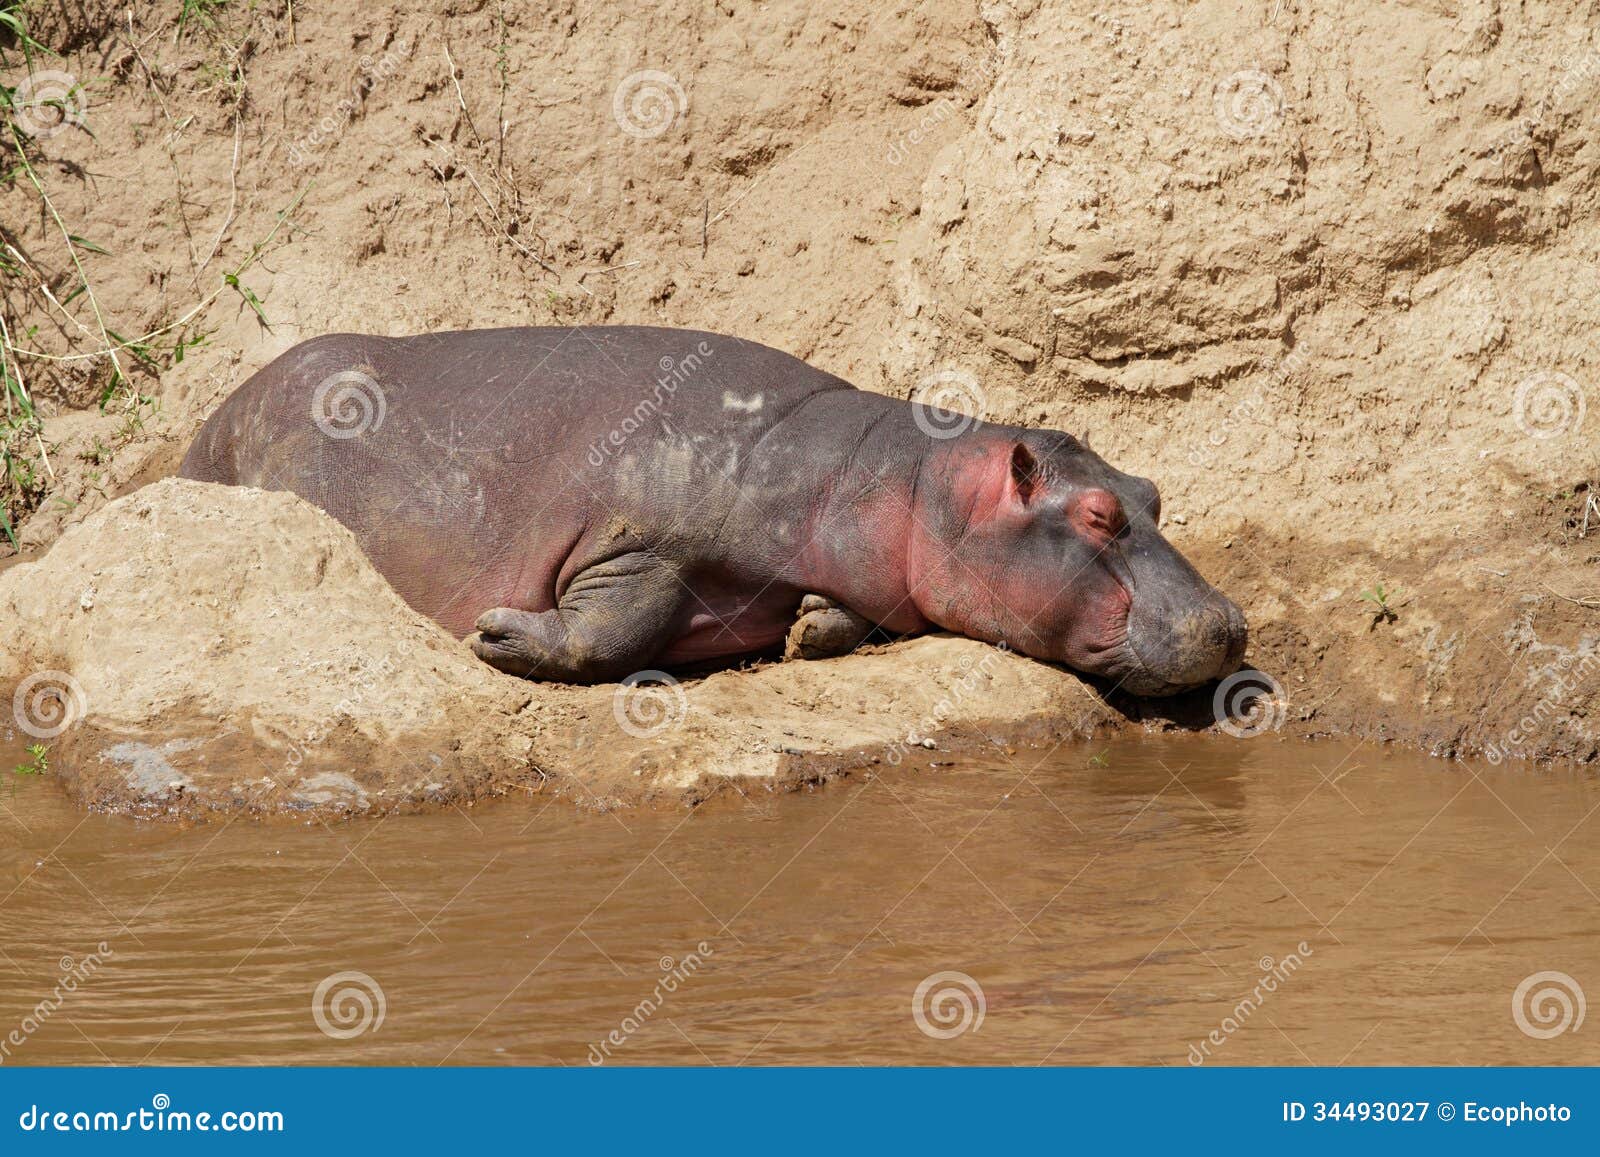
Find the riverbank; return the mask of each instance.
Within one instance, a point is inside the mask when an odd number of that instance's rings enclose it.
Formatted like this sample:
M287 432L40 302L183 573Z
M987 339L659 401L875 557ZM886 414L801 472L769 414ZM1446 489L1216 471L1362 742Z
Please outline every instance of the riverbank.
M1260 725L1287 735L1390 738L1435 753L1589 766L1597 756L1600 470L1584 427L1597 361L1590 309L1600 246L1598 44L1576 5L1426 10L1165 3L1081 14L1068 4L837 5L831 12L738 10L687 22L671 11L564 10L547 17L476 0L356 8L340 0L310 10L218 4L193 20L106 3L25 9L42 55L4 139L6 409L0 553L23 550L51 575L118 566L178 598L189 571L162 578L133 536L56 564L45 551L110 503L171 472L200 422L235 385L300 339L340 330L398 334L479 325L638 322L722 330L788 350L865 388L956 405L983 419L1065 429L1163 488L1166 535L1247 613L1253 662L1274 692ZM530 787L548 762L596 801L699 796L687 768L712 759L760 781L804 783L880 757L955 687L966 652L947 639L917 642L819 667L815 689L763 668L684 684L707 701L670 740L640 741L611 725L609 693L553 692L532 712L469 668L361 578L362 609L327 607L376 633L411 632L437 683L363 723L327 720L356 667L322 668L309 644L268 694L205 649L237 626L217 611L167 663L169 700L138 699L151 649L105 675L106 636L67 637L53 659L128 714L74 755L66 733L53 759L84 801L132 808L126 782L206 784L206 759L280 770L292 741L238 726L224 748L193 703L238 722L258 708L289 737L330 730L303 758L321 779L295 807L422 806ZM1063 673L1008 657L989 691L972 693L945 732L995 733L1005 744L1125 725L1218 727L1211 699L1107 705ZM401 734L430 760L382 785L351 776ZM193 808L272 809L227 780ZM136 733L172 766L99 760ZM745 728L746 702L772 694L783 722ZM0 42L8 87L29 73L14 36ZM577 754L576 719L617 745Z

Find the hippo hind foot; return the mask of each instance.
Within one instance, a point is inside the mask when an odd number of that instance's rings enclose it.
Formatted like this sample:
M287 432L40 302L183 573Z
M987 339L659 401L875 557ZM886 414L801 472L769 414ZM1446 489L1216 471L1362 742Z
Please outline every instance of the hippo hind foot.
M799 616L788 633L784 653L786 659L817 659L842 656L856 649L873 630L874 624L865 618L821 595L809 594L801 601Z
M471 649L482 660L506 674L536 680L586 684L617 679L641 666L645 656L632 646L614 646L611 641L589 631L579 617L559 610L528 612L504 607L487 610L475 621L476 632L467 638Z
M583 569L572 581L556 609L535 612L500 606L481 613L475 624L477 633L468 639L477 657L506 673L526 678L575 683L593 683L619 679L646 666L667 644L683 602L685 588L671 568L649 552L632 552Z
M476 631L466 640L478 658L504 673L525 678L572 679L577 672L563 669L573 665L562 661L545 637L549 633L538 614L507 608L495 608L480 615L475 624Z

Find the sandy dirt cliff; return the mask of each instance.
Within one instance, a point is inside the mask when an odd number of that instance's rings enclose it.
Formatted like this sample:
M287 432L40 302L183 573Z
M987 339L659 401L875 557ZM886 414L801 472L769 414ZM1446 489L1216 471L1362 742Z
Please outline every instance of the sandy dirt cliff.
M1254 632L1250 658L1280 689L1258 727L1407 739L1439 752L1588 760L1594 757L1600 501L1591 506L1597 218L1600 51L1590 5L1255 3L592 6L477 3L355 4L223 3L179 22L176 5L22 4L30 35L54 56L2 39L12 129L0 137L0 315L6 323L5 509L16 548L33 558L77 526L106 534L103 558L84 540L32 578L101 565L138 571L176 600L188 581L154 581L164 545L121 532L133 509L93 522L110 500L172 470L196 427L228 391L296 340L336 330L394 333L501 324L648 323L723 330L781 347L872 390L954 404L983 418L1070 429L1116 465L1161 483L1167 535L1246 610ZM582 739L584 711L610 712L609 701L552 691L548 722L464 738L400 692L355 733L395 713L434 743L473 744L447 794L496 783L499 744L522 744L517 783ZM1211 698L1107 709L1045 668L1023 711L961 706L971 720L1059 713L1058 735L1126 716L1158 726L1207 724ZM13 606L32 608L11 650L33 664L47 632L69 674L96 660L82 619L11 580ZM427 675L513 719L531 712L402 614L390 626L437 658ZM943 691L905 706L915 718L961 674L936 641L828 665L845 688L894 662ZM146 500L178 520L291 518L298 533L336 537L309 513L166 491ZM884 735L824 745L816 695L796 691L785 711L804 743L750 733L748 750L864 752ZM347 570L352 613L377 631L387 589L329 544ZM213 560L240 613L261 597L243 549ZM207 711L293 713L293 688L264 705L239 693ZM621 764L631 779L665 776L645 745ZM419 799L433 778L360 788ZM708 681L762 680L785 695L783 667Z

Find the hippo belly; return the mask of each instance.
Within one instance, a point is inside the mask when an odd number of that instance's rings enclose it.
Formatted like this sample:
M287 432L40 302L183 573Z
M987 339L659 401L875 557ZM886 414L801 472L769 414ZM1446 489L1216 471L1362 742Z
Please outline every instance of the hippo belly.
M661 657L666 666L689 665L743 655L752 655L773 650L783 642L794 622L799 595L790 591L776 592L770 590L745 596L726 595L711 599L691 613Z

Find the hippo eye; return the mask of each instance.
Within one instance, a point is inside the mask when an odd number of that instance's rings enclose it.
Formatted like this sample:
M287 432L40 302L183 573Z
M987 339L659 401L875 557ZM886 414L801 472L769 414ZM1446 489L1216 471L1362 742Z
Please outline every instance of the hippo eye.
M1121 534L1128 526L1121 504L1109 490L1092 488L1081 492L1068 503L1067 512L1069 523L1090 542L1104 544Z

